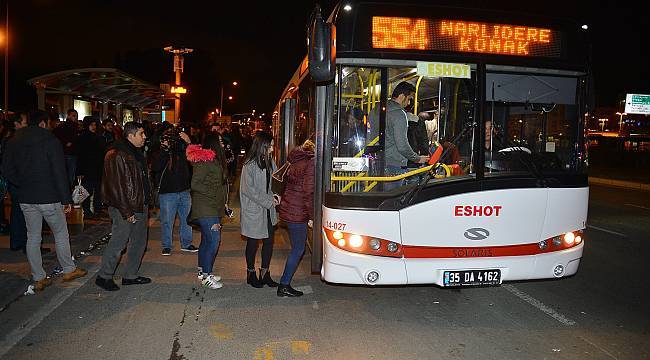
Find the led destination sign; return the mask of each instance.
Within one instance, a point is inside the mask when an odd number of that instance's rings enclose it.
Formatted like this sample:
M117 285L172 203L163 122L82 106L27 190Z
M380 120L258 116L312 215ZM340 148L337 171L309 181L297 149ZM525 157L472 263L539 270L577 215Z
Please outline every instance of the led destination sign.
M393 17L385 17L373 16L372 21L372 48L419 50L434 50L447 51L535 57L561 57L561 41L559 32L544 28L515 25L474 22L454 20L435 20L415 18Z

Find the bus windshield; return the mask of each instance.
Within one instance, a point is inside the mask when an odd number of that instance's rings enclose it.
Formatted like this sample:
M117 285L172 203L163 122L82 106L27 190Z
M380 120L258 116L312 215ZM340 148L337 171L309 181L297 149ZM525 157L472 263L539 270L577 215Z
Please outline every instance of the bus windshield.
M577 160L579 132L577 97L578 77L549 75L511 71L506 72L488 71L485 75L485 91L483 121L478 120L478 86L476 65L464 65L467 71L430 77L420 72L417 66L340 66L338 71L335 114L331 126L331 192L346 193L372 193L405 190L412 184L420 183L432 168L436 173L428 182L433 185L476 179L477 167L482 166L486 178L520 174L537 177L555 173L575 172L581 167ZM408 102L399 104L392 99L394 88L403 81L411 84L415 91ZM479 155L482 151L484 164L479 164ZM485 142L479 144L480 133ZM402 122L399 126L390 122Z
M579 165L576 160L576 147L578 139L578 108L576 104L576 95L577 77L557 77L534 74L487 73L486 92L485 141L484 145L486 174L494 175L520 171L529 171L531 164L543 174L576 171Z

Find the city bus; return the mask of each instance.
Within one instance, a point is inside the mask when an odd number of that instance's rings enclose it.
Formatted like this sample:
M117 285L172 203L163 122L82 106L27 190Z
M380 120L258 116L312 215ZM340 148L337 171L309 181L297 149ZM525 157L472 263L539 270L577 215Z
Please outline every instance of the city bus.
M505 281L563 278L577 273L584 248L589 189L586 172L587 160L584 144L584 122L591 105L592 91L587 27L572 21L522 14L402 3L344 1L337 5L326 21L332 32L332 81L315 81L308 56L303 60L285 88L273 116L273 124L277 161L283 163L291 149L310 137L316 138L316 179L314 228L310 243L312 251L312 270L328 283L374 285L433 284L442 287L498 285ZM408 134L386 134L388 121L406 121L424 143L428 164L406 163L397 173L387 168L385 153L395 142L386 143L388 136L410 138ZM404 118L387 115L396 108L391 93L400 82L407 82L416 88L411 100L400 110Z

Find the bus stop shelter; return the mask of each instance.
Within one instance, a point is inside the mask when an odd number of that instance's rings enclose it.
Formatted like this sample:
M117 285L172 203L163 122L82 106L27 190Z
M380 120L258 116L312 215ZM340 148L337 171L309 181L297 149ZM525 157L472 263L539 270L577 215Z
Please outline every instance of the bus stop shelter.
M96 115L103 119L112 114L119 123L142 119L142 110L149 108L154 108L163 101L164 92L158 87L148 83L120 70L113 68L84 68L67 70L43 75L31 79L27 82L36 88L38 99L38 107L59 115L60 119L65 117L67 110L73 108L79 112L80 118L87 115Z

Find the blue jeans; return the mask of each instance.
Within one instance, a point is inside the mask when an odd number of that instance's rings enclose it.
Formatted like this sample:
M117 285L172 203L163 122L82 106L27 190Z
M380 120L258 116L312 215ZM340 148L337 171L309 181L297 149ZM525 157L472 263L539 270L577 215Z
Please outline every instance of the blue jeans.
M213 272L213 265L220 242L221 234L221 230L212 230L212 226L215 224L220 224L220 217L214 216L216 217L207 217L199 218L198 220L201 232L201 240L198 255L198 267L201 268L202 272L208 274Z
M283 274L280 281L282 285L289 285L293 276L304 253L307 236L307 230L308 226L307 223L291 223L287 222L287 223L291 245L291 251L288 257Z
M175 219L177 212L180 219L180 240L182 248L186 248L192 244L192 230L191 226L187 224L187 218L189 214L191 206L191 197L189 191L175 193L165 193L159 194L160 204L161 240L162 244L162 248L172 248L172 236Z

